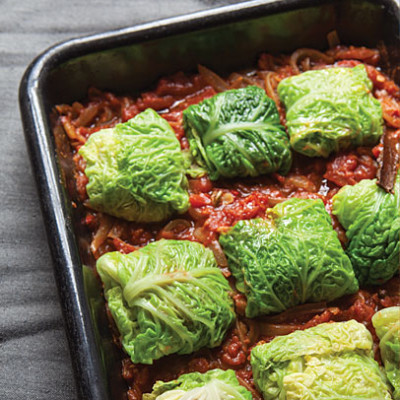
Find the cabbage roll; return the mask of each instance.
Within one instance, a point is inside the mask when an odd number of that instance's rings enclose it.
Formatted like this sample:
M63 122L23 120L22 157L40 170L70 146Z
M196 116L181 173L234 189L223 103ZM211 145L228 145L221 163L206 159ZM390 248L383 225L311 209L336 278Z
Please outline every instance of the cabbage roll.
M280 123L279 113L273 100L268 97L262 89L254 86L227 91L218 94L195 105L189 106L183 113L185 131L188 137L192 154L199 164L207 170L211 181L222 177L230 178L235 177L256 176L276 172L285 174L289 171L292 160L289 141L284 128Z
M169 354L189 354L203 347L213 348L220 344L235 318L230 286L217 265L212 251L198 243L182 240L159 240L127 255L116 252L106 253L97 260L96 268L104 284L104 291L110 311L121 334L123 347L134 363L152 364L153 361Z
M371 146L377 143L383 132L383 120L381 103L371 95L372 83L368 76L364 65L359 65L353 68L332 68L308 71L301 74L284 79L278 84L278 94L286 109L286 123L292 149L309 157L328 157L332 152L362 146Z
M400 306L383 309L373 315L372 320L373 325L380 340L379 346L380 350L381 358L384 364L387 377L394 389L393 396L394 400L400 400Z
M226 233L221 235L219 240L228 259L228 265L236 280L236 288L247 296L246 316L252 317L279 312L302 303L309 302L329 301L358 290L358 284L349 259L342 248L336 233L332 228L330 216L326 211L322 200L300 199L293 198L279 204L267 211L267 219L241 220Z
M129 221L146 222L154 222L163 220L175 213L184 213L189 207L188 187L185 171L185 161L180 149L180 144L168 122L151 109L148 109L125 123L119 124L113 128L101 130L92 134L79 152L86 161L85 173L88 179L88 183L86 187L89 199L88 206L92 208Z
M153 386L153 390L151 394L144 394L143 400L235 400L252 400L252 395L246 388L240 385L233 370L228 370L224 371L220 369L215 369L203 373L195 372L182 375L177 379L172 381L166 382L159 381Z
M363 400L390 400L391 398L385 377L378 364L373 357L373 341L370 333L365 326L353 320L344 322L324 323L308 329L296 331L288 335L277 337L268 343L256 345L251 352L251 362L255 385L262 392L264 400Z
M393 277L398 271L400 263L400 177L398 174L395 186L395 194L387 193L376 184L376 180L363 180L353 186L349 185L344 186L333 198L333 212L346 230L346 235L349 240L346 251L351 261L360 285L373 284L381 284Z

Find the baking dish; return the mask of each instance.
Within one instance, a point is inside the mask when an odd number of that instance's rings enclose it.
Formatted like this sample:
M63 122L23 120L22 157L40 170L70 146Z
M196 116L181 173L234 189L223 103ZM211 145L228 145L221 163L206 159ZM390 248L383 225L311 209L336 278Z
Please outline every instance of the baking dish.
M299 47L326 48L326 34L336 28L343 43L373 46L383 40L389 50L391 66L398 66L400 57L400 6L398 1L367 1L363 0L331 1L290 0L286 1L251 1L208 11L73 40L51 48L32 63L25 74L20 86L20 105L26 138L39 192L53 260L80 397L84 399L120 399L126 389L120 375L120 356L111 339L104 313L104 306L97 281L83 267L73 226L71 206L64 187L49 119L53 105L85 98L89 85L119 93L135 93L149 86L160 76L181 70L192 71L199 62L221 74L254 64L260 51L287 52ZM389 73L399 82L400 68L394 67Z

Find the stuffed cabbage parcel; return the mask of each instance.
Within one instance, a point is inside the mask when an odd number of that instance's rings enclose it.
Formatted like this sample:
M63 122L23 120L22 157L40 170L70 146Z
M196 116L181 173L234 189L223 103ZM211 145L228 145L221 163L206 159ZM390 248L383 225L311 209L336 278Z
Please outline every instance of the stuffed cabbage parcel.
M92 134L79 152L86 161L85 173L89 180L86 187L89 199L89 207L130 221L147 222L153 222L163 220L175 212L181 213L187 210L189 203L185 170L185 162L180 149L180 144L168 123L153 110L148 109L125 123L116 125L114 128L101 130Z
M291 145L294 150L311 157L319 156L328 157L330 153L351 147L375 145L383 132L382 110L379 101L371 95L372 83L368 77L364 65L359 65L353 68L333 68L309 71L283 80L278 84L278 93L286 108L287 127Z
M288 137L280 121L279 113L273 100L266 96L265 91L253 85L245 88L223 92L198 104L190 106L183 112L185 131L188 137L192 153L200 165L206 168L211 179L215 180L221 177L233 177L256 176L277 171L282 174L286 174L289 170L291 165L291 154Z
M252 395L246 388L240 385L233 370L228 370L214 369L202 374L198 372L190 373L182 375L177 379L172 381L166 382L158 381L153 387L152 394L143 394L143 400L235 400L252 400Z
M378 364L373 357L373 341L370 333L365 326L353 320L344 322L324 323L305 330L298 330L288 335L277 337L268 343L255 346L251 353L251 362L255 385L262 393L264 400L368 400L390 400L391 396L384 376Z
M246 315L250 317L279 312L299 304L307 302L329 301L358 290L358 285L349 259L343 250L335 232L332 227L330 218L321 200L301 199L294 198L278 204L268 211L266 219L243 220L239 222L225 234L221 235L220 241L228 260L229 267L236 279L236 288L247 295Z
M150 364L155 360L169 354L188 354L204 347L214 347L220 344L234 319L233 305L230 295L230 287L216 263L213 253L198 243L181 240L159 240L129 254L114 252L107 253L98 259L96 266L104 285L104 292L111 312L122 337L122 345L134 363Z
M400 400L400 307L396 306L383 309L372 316L372 322L380 341L379 345L381 357L385 367L387 377L394 389L393 396L394 400Z
M349 241L346 252L349 256L360 285L371 284L380 284L388 280L396 274L399 268L400 261L400 175L399 173L395 186L395 194L387 193L376 184L376 180L363 180L353 186L349 185L343 187L333 198L333 212L346 230L346 235Z

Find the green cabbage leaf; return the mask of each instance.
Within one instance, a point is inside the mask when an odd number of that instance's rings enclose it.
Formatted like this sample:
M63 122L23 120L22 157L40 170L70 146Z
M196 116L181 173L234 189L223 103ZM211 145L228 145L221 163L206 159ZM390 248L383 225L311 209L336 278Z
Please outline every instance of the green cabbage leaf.
M221 235L219 240L227 257L229 267L236 280L236 288L247 295L246 315L250 317L279 312L302 303L309 302L329 301L358 290L358 285L349 259L343 250L335 232L332 227L330 218L321 200L301 199L293 198L279 204L268 211L266 219L242 220L226 233Z
M185 161L180 149L180 144L168 122L161 117L152 109L148 109L125 123L119 124L113 128L101 130L92 134L79 152L86 161L85 173L89 181L86 187L89 199L89 207L130 221L147 222L154 222L163 220L175 212L182 213L188 209L189 201L185 171Z
M198 163L207 169L211 180L215 180L221 177L231 178L235 177L256 176L277 171L282 174L286 174L290 168L292 159L289 142L284 128L280 123L279 113L273 100L266 96L264 90L254 86L223 92L198 104L189 106L183 113L185 131L189 140L191 150Z
M400 263L400 177L398 174L395 186L395 194L387 193L376 184L376 180L363 180L353 186L349 185L343 187L333 198L333 213L346 230L346 235L349 241L346 251L349 256L360 285L373 284L380 284L392 278L398 271Z
M220 345L225 335L235 318L230 286L217 266L213 253L199 243L181 240L161 240L149 244L141 249L128 254L116 252L106 253L97 260L96 268L104 284L104 292L112 315L121 334L123 347L134 363L150 364L155 360L170 354L189 354L203 347L215 347Z
M216 369L203 373L195 372L182 375L177 379L173 381L165 382L159 381L154 384L152 394L144 394L143 400L235 400L252 400L252 395L247 389L240 385L233 370L227 370Z
M381 105L371 94L372 83L368 77L364 65L359 65L353 68L333 68L310 71L284 79L278 84L278 94L286 109L286 123L291 145L294 150L305 155L312 157L320 156L327 157L333 152L353 147L373 145L377 143L383 132L383 121Z
M384 364L387 377L394 389L393 396L394 400L400 400L400 307L396 306L383 309L372 316L372 323L380 340L380 345L379 343L381 357Z
M251 363L253 371L254 382L263 395L264 400L360 400L364 399L379 400L391 399L384 375L373 357L373 343L371 335L365 326L353 320L344 322L330 323L324 323L308 329L296 331L288 335L277 337L268 343L255 346L251 352Z

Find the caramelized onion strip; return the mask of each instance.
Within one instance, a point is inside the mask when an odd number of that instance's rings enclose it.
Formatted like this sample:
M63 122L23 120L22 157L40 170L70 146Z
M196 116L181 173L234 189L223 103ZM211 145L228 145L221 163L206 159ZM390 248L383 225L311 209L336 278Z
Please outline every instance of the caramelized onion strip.
M110 217L104 214L99 215L100 225L93 237L90 247L91 250L93 255L95 255L99 248L105 241L107 238L109 233L113 226L113 223Z
M298 65L301 60L307 57L311 60L319 60L319 59L327 63L327 64L331 64L335 61L334 60L333 58L317 50L313 49L306 48L302 48L297 50L293 53L292 54L290 58L290 64L292 68L296 73L300 73L300 70Z
M229 85L218 75L214 72L207 68L201 65L198 65L198 70L200 75L206 83L212 87L216 92L221 92L225 91L229 89Z

